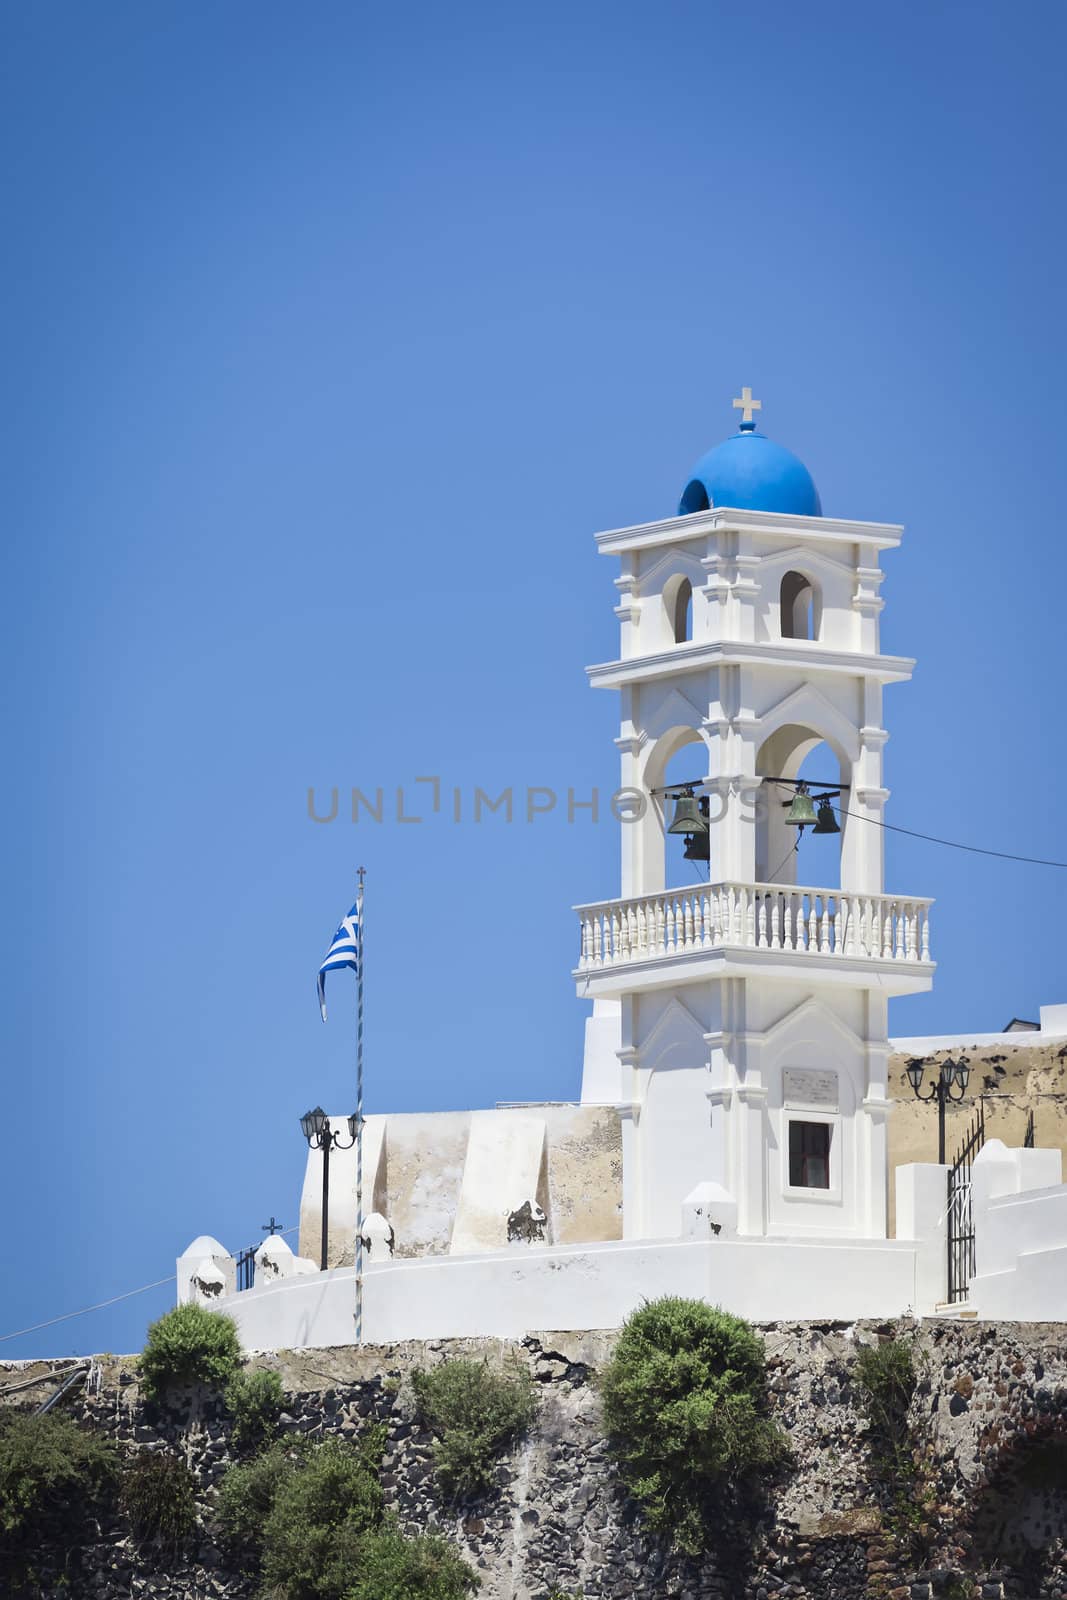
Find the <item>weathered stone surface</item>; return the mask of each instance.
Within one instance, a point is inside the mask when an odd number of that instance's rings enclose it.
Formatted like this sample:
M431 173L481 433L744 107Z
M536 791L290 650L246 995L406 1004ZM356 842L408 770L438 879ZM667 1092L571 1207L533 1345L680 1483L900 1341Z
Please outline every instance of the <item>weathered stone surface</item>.
M921 1380L913 1415L927 1434L933 1480L923 1549L905 1547L889 1531L871 1477L864 1419L850 1377L858 1344L893 1332L891 1325L781 1324L765 1327L770 1407L791 1438L794 1456L747 1540L727 1526L706 1558L695 1563L664 1549L648 1532L618 1480L602 1428L594 1374L610 1355L613 1333L545 1334L516 1345L474 1340L263 1354L252 1364L278 1371L288 1398L283 1427L297 1434L350 1436L370 1419L384 1422L389 1436L382 1480L388 1504L412 1532L434 1524L455 1541L483 1580L479 1600L545 1600L556 1587L600 1600L835 1600L932 1600L941 1595L1067 1600L1066 1518L1061 1490L1032 1484L1034 1453L1067 1438L1067 1351L1059 1326L943 1322L924 1325L920 1337ZM102 1529L74 1592L98 1600L153 1595L159 1600L245 1600L255 1582L234 1572L210 1528L213 1492L232 1457L227 1419L217 1398L193 1393L169 1413L142 1405L132 1358L108 1358L96 1364L89 1385L69 1396L69 1409L109 1433L124 1450L181 1446L200 1484L201 1529L186 1561L168 1562L133 1546L121 1522ZM537 1425L501 1464L494 1493L472 1504L447 1504L434 1486L430 1439L417 1423L410 1381L411 1370L457 1356L521 1359L537 1380L540 1404ZM40 1362L0 1368L0 1386L26 1384L2 1397L7 1404L36 1405L75 1363ZM989 1528L1011 1528L1010 1551L988 1548ZM69 1600L71 1590L40 1590L40 1600Z

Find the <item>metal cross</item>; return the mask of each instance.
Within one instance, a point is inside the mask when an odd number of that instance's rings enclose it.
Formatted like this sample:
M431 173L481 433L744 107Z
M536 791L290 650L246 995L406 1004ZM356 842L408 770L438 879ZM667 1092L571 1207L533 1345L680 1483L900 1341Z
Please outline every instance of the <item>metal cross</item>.
M734 409L742 410L742 420L747 423L752 421L754 412L762 409L762 402L752 399L752 392L750 386L743 386L741 398L735 398L732 403Z
M261 1226L261 1231L267 1232L272 1236L282 1229L283 1225L275 1220L272 1213L269 1224Z

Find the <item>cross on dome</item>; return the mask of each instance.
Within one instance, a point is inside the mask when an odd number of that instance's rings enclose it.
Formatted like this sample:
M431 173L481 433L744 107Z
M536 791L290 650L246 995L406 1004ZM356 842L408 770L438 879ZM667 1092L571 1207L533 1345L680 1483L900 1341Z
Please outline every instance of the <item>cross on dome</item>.
M733 399L732 404L734 409L742 410L742 422L751 424L753 420L753 413L762 409L762 403L758 400L753 400L751 388L747 385L742 388L741 397Z

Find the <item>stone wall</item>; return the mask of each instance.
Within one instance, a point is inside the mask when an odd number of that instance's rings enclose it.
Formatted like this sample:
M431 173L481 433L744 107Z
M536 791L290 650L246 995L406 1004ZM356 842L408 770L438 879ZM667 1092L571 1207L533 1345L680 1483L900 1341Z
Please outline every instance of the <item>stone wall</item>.
M1018 1043L1034 1036L1007 1033L1002 1044L967 1045L923 1055L927 1088L944 1059L964 1060L972 1071L965 1101L948 1108L946 1122L947 1153L950 1160L962 1140L975 1111L979 1097L983 1098L987 1138L999 1138L1010 1147L1023 1145L1028 1112L1034 1113L1036 1141L1040 1147L1061 1149L1067 1173L1067 1040L1057 1040L1036 1044ZM916 1100L905 1073L911 1055L905 1051L890 1056L888 1092L895 1103L888 1123L890 1232L895 1230L895 1169L902 1164L937 1160L937 1106Z
M854 1600L878 1594L896 1600L1014 1597L1018 1600L1067 1600L1067 1353L1062 1326L946 1322L924 1324L919 1335L923 1379L913 1410L917 1430L927 1438L933 1499L908 1548L885 1525L851 1377L857 1345L891 1331L889 1325L794 1324L765 1326L771 1406L792 1441L794 1458L749 1531L724 1525L713 1551L700 1563L677 1558L652 1539L617 1481L600 1422L595 1376L615 1340L612 1334L540 1335L510 1347L486 1340L265 1354L254 1364L278 1370L289 1399L283 1426L311 1436L354 1433L370 1418L385 1421L390 1435L383 1474L387 1499L409 1531L437 1522L482 1576L481 1600L546 1600L554 1588L583 1592L587 1600L787 1600ZM200 1419L190 1426L187 1413L155 1418L141 1402L132 1358L104 1358L68 1406L130 1448L181 1448L199 1479L203 1530L187 1561L161 1563L151 1550L133 1549L120 1523L102 1530L73 1592L102 1600L151 1595L167 1600L248 1597L255 1583L230 1571L209 1525L214 1488L230 1459L228 1428L217 1402L199 1396ZM434 1488L430 1439L414 1419L410 1370L459 1354L497 1357L507 1350L528 1364L540 1390L540 1418L528 1437L500 1464L497 1491L477 1503L445 1505ZM0 1387L38 1377L41 1383L1 1397L8 1404L35 1403L53 1390L69 1362L0 1369Z

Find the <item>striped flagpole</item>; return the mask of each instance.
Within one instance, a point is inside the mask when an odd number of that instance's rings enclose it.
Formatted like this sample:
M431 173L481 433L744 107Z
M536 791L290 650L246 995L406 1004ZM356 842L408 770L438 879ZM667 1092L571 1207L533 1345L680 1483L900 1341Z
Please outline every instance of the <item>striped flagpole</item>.
M361 1345L363 1336L363 1105L364 969L364 887L365 869L361 866L358 870L359 886L357 900L358 914L357 1021L356 1176L356 1229L355 1252L356 1282L355 1320L355 1341Z

